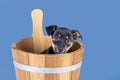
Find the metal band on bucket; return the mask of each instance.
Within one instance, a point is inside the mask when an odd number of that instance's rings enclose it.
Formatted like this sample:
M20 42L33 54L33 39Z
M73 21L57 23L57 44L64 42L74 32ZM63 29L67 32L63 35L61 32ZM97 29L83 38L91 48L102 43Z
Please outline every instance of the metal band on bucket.
M65 72L73 71L81 67L82 61L74 65L70 66L63 67L55 68L45 68L41 67L29 66L24 64L18 63L20 62L13 61L15 67L16 67L23 70L27 71L40 73L53 74Z

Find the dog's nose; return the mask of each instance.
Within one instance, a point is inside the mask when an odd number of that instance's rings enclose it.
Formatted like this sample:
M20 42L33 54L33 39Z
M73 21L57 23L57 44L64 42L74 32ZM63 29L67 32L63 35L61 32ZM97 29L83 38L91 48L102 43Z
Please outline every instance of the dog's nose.
M62 42L59 46L62 48L66 47L65 46L65 43Z

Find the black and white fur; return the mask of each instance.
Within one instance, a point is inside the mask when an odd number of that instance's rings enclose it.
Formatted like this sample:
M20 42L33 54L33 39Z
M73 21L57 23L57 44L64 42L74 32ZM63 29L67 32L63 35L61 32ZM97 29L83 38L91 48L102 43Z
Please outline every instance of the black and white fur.
M72 47L74 40L78 40L76 39L81 38L82 40L82 37L78 30L71 30L67 28L63 27L59 27L55 25L51 25L51 26L46 27L46 30L49 36L51 36L52 40L52 45L46 50L41 53L50 54L57 54L71 52L70 48Z

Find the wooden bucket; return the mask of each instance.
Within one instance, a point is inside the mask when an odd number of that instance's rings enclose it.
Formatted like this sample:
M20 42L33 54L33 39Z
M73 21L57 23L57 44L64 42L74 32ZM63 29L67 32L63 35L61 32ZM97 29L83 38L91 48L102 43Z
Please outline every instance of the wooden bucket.
M72 52L63 54L41 54L39 53L45 50L50 47L51 43L51 39L49 36L45 36L43 35L42 26L42 20L43 14L41 10L37 9L36 9L32 11L33 30L33 32L32 37L23 39L16 42L12 44L12 49L13 61L15 66L16 78L18 80L78 80L79 78L80 69L82 58L83 51L84 49L82 44L78 42L74 42L74 43L72 47Z

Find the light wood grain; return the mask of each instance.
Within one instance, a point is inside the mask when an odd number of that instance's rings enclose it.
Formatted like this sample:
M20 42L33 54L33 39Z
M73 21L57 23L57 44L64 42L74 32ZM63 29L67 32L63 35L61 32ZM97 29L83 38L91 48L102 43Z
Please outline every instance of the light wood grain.
M23 51L21 53L21 50L19 50L17 49L17 45L20 49L21 48L25 45L23 45L24 40L19 42L18 43L13 45L12 48L13 59L18 62L21 63L25 63L23 64L29 65L29 54L25 54L27 53ZM30 77L30 72L26 71L20 69L15 67L16 75L16 79L19 80L31 80ZM18 44L19 44L19 45L18 46ZM25 48L25 47L24 46L24 48Z
M32 34L34 46L34 52L36 53L40 53L40 49L42 52L44 48L41 46L44 46L44 38L42 26L43 12L41 10L37 9L36 9L34 10L33 10L31 14L32 18L33 26L33 34Z

